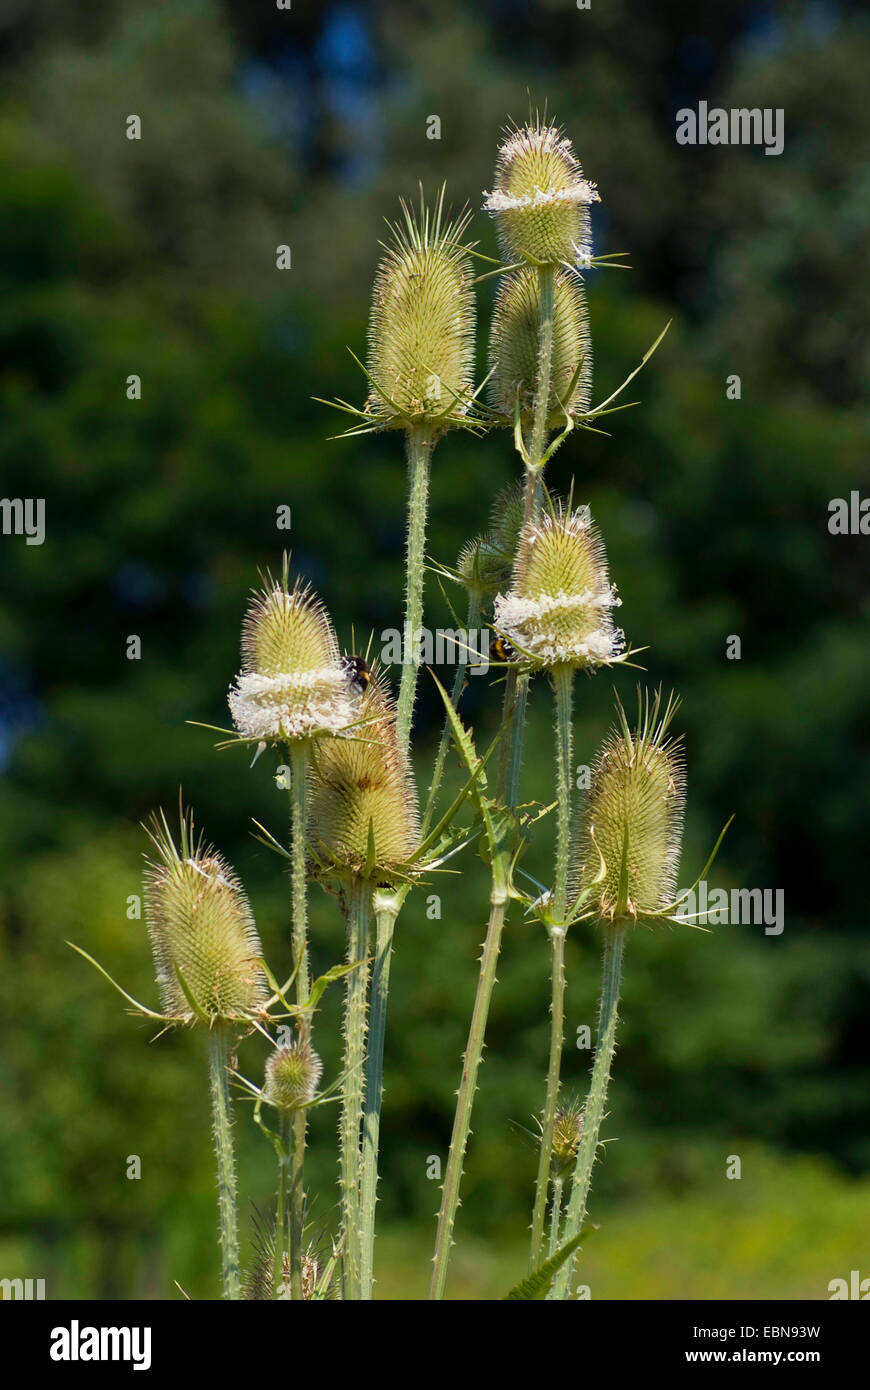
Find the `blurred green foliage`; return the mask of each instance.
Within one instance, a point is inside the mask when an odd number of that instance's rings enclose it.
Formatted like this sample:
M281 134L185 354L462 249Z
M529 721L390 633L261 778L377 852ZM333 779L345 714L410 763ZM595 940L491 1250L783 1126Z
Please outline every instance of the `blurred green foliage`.
M751 927L636 935L628 950L624 1025L592 1215L602 1226L583 1262L595 1297L825 1297L828 1281L859 1265L868 1204L870 1050L864 1025L870 961L861 888L870 800L866 538L829 536L827 501L867 486L868 287L868 21L858 8L646 5L624 0L577 14L561 3L334 4L281 14L204 0L156 8L115 0L94 10L14 0L1 24L7 93L0 108L0 392L3 495L46 497L46 544L2 538L0 885L0 1273L46 1275L50 1295L170 1297L175 1278L196 1297L216 1294L213 1191L200 1038L152 1035L63 943L77 940L142 999L154 998L144 927L125 913L140 884L143 816L183 793L247 884L270 961L288 964L288 892L282 865L249 836L252 816L285 836L288 809L265 757L252 769L186 720L224 724L246 592L288 538L274 528L277 507L291 505L294 563L321 591L348 646L400 620L405 476L397 438L328 442L341 425L310 397L364 395L344 345L361 350L383 216L421 180L477 206L504 120L547 100L602 190L598 250L630 250L634 273L589 276L598 397L610 393L671 317L667 339L636 385L641 407L613 418L612 436L580 435L555 457L552 482L589 501L605 535L628 637L648 650L649 678L680 688L690 776L685 879L694 875L722 823L735 812L715 881L785 890L786 932L777 938ZM417 892L400 919L387 1043L379 1254L383 1296L421 1293L438 1197L426 1160L445 1151L485 917L486 869L472 854L439 882L443 918L430 922ZM547 1039L547 949L541 934L514 912L506 936L463 1196L454 1293L497 1297L521 1273L535 1159L519 1132L542 1101ZM430 553L448 564L517 469L507 434L442 442L435 457ZM676 147L673 111L700 98L785 108L786 153ZM578 1026L594 1023L598 941L582 932L570 938L566 1084L582 1090L589 1058L571 1045ZM551 799L549 691L533 689L523 795ZM335 1218L334 1113L322 1110L313 1124L314 1217L326 1231ZM578 689L577 758L589 762L609 720L610 683L601 677ZM238 1123L243 1191L265 1210L273 1184L269 1152L246 1121ZM314 964L331 965L344 951L335 904L313 899ZM498 716L499 687L477 678L466 695L466 717L485 735ZM424 687L418 710L418 769L424 786L437 727L437 697ZM339 1061L337 990L317 1021L329 1080ZM525 867L547 879L553 827L543 822ZM259 1081L264 1051L255 1038L241 1045L241 1069ZM449 607L430 583L430 621L449 623ZM128 113L142 116L142 142L123 138ZM493 229L478 215L474 234L493 255ZM292 245L293 271L275 270L278 244ZM731 1153L745 1160L741 1183L723 1176ZM742 400L725 400L728 374L742 376ZM126 1179L127 1155L142 1156L142 1181ZM442 140L425 139L429 113L442 116ZM142 637L142 661L125 660L129 634ZM129 373L142 376L142 400L125 398ZM742 660L724 659L729 634L741 636ZM481 294L480 368L491 285Z

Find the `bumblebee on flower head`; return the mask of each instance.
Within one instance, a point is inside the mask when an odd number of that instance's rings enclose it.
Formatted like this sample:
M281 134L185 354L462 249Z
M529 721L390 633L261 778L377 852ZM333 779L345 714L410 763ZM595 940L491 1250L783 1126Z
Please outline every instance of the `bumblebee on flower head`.
M373 676L371 667L363 657L356 655L346 655L341 658L341 665L351 688L356 694L364 694L372 684Z
M516 663L520 661L520 657L517 651L505 637L496 634L490 644L491 657L500 663Z

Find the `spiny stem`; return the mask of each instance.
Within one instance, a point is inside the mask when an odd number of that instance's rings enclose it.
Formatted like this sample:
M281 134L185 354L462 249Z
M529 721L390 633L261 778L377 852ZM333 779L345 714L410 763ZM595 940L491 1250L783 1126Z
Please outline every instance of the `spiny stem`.
M550 1228L547 1255L548 1259L555 1255L560 1245L560 1230L562 1215L563 1187L563 1179L560 1175L553 1179L553 1191L550 1221Z
M369 1037L366 1061L361 1202L361 1297L366 1301L372 1299L376 1203L377 1199L379 1142L383 1087L383 1055L391 958L395 923L402 902L392 895L378 894L375 899L376 933L376 952L372 975Z
M217 1024L208 1033L208 1051L211 1107L218 1180L218 1200L223 1297L228 1300L241 1299L239 1242L236 1200L236 1180L231 1127L228 1067L230 1048L230 1036L225 1026Z
M441 1300L444 1294L464 1161L470 1131L471 1115L484 1044L486 1024L494 985L508 898L506 885L494 874L490 916L481 958L479 979L463 1066L438 1220L433 1270L428 1295L429 1300Z
M552 963L551 976L551 1029L545 1102L541 1125L542 1130L533 1211L529 1269L534 1270L540 1262L544 1241L544 1230L560 1079L564 1032L565 971L564 966L566 904L571 823L571 795L573 746L572 703L574 672L569 665L561 663L553 668L552 677L555 695L556 729L557 845L552 910L553 923L549 927Z
M294 969L296 970L296 1002L303 1005L310 992L310 975L308 959L306 833L307 799L307 750L304 741L294 741L291 747L291 833L292 948Z
M360 1136L364 1095L364 1075L366 1024L367 965L361 964L347 975L345 1020L344 1083L341 1120L341 1153L340 1158L344 1254L345 1297L355 1301L361 1297L360 1167L361 1163ZM371 907L371 884L353 874L348 896L348 963L363 961L368 957Z
M552 677L555 695L556 730L557 843L553 905L553 916L558 923L564 922L567 900L567 888L571 827L571 805L573 738L572 712L574 671L571 666L561 663L553 668Z
M565 984L564 961L565 930L560 927L552 927L549 932L552 955L552 986L550 1046L546 1095L534 1202L529 1267L531 1271L537 1267L541 1259L558 1096L560 1081L561 1062L564 1034L564 1000Z
M563 1244L581 1231L584 1223L593 1169L597 1151L615 1045L622 966L626 929L623 925L605 924L605 939L597 1046L590 1087L583 1114L583 1127L562 1234ZM568 1298L575 1261L571 1257L556 1276L552 1297L563 1300Z
M291 746L292 844L292 946L294 967L296 971L296 1002L301 1006L307 1001L310 991L306 846L307 792L307 750L304 742L296 741ZM292 1299L301 1301L303 1285L304 1169L307 1134L307 1112L302 1108L293 1115L289 1222Z
M290 1193L291 1294L294 1300L301 1300L303 1296L304 1186L304 1160L307 1138L307 1110L301 1109L294 1112L292 1126L292 1147Z
M426 426L406 431L406 441L409 475L405 600L401 680L397 708L397 735L400 748L407 753L409 743L419 664L418 632L422 626L426 528L427 524L430 466L434 437Z
M537 364L537 387L529 452L531 463L534 468L540 468L546 449L550 400L551 372L555 309L554 293L555 283L555 270L553 266L540 266L538 272L539 307L538 359Z
M284 1279L284 1259L292 1245L292 1240L288 1242L289 1172L291 1161L291 1138L289 1118L284 1114L280 1114L278 1134L281 1146L278 1151L278 1181L276 1211L276 1222L273 1273L273 1296L276 1300L281 1298Z

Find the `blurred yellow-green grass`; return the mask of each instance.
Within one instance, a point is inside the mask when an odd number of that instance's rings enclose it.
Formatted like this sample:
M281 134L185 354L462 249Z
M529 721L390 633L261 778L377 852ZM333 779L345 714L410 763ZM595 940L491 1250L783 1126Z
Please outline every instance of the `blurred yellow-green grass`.
M578 1264L577 1283L587 1286L591 1299L688 1300L793 1300L830 1298L828 1285L835 1277L848 1279L852 1268L868 1273L867 1233L870 1228L870 1180L844 1181L829 1165L814 1159L786 1158L755 1147L744 1152L741 1179L725 1179L725 1163L709 1184L678 1197L650 1193L650 1199L622 1203L613 1208L593 1200L590 1219L599 1227L590 1236ZM500 1299L525 1272L526 1246L463 1238L460 1230L451 1268L449 1296L456 1299ZM417 1233L406 1230L384 1234L377 1242L378 1275L377 1296L386 1299L424 1298L430 1252Z

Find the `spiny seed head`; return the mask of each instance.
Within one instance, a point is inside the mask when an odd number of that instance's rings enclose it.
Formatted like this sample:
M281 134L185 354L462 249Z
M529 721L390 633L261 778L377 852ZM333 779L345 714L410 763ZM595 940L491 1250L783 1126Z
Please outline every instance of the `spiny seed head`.
M322 1062L307 1040L300 1040L288 1046L278 1048L267 1058L264 1091L265 1100L281 1111L288 1112L308 1104L314 1099L322 1071Z
M555 1176L562 1176L573 1168L583 1131L584 1123L583 1107L575 1101L558 1108L556 1112L552 1148L552 1165Z
M525 260L533 264L566 265L587 264L592 252L588 205L600 199L594 184L585 180L572 146L559 128L536 121L534 125L511 129L500 146L496 162L494 191L486 195L484 209L495 217L504 258L511 262Z
M262 950L249 904L239 880L222 856L200 839L195 841L192 816L182 816L179 849L173 839L164 814L154 815L148 831L157 855L148 865L144 880L146 917L164 1013L180 1022L194 1022L198 1018L182 987L181 976L193 998L211 1023L247 1019L261 1012L266 999L265 978L259 962Z
M672 902L679 862L685 801L685 770L680 740L669 737L667 732L679 702L672 696L662 711L660 691L651 700L647 691L642 700L639 691L637 727L631 730L621 705L617 700L618 722L600 750L592 774L591 785L577 821L573 854L572 892L590 891L589 903L603 921L635 919L643 915L653 916Z
M503 585L506 573L510 574L511 560L493 545L491 537L487 534L475 537L462 548L457 559L457 572L467 589L476 593L481 597L495 594Z
M485 534L475 538L464 546L457 559L457 571L468 590L476 590L481 597L493 595L509 583L515 559L517 544L523 516L523 487L514 485L503 490L496 498L492 508L489 528Z
M409 766L397 743L394 704L375 666L363 697L355 737L324 741L312 761L308 823L316 855L324 855L334 867L368 875L388 871L406 862L416 849L420 835L416 791Z
M524 515L524 488L522 484L516 483L501 490L497 495L491 509L489 533L495 546L505 553L515 558Z
M287 558L280 584L267 575L262 589L254 593L242 626L242 671L229 691L228 701L236 729L245 737L261 740L292 740L339 732L357 718L357 703L340 662L338 645L327 611L308 586L297 581L291 589L289 582Z
M539 320L540 316L537 274L534 268L526 267L503 278L496 298L491 328L489 362L490 371L489 396L491 406L504 423L513 425L518 401L521 419L526 425L532 416L537 389ZM592 355L584 288L576 275L560 269L554 279L554 320L550 388L548 403L548 427L564 424L566 414L582 414L590 408L592 383Z
M495 599L494 624L531 666L545 667L563 664L592 670L620 658L624 641L622 632L613 625L610 611L621 602L608 578L605 548L586 508L572 510L557 503L541 518L526 525L521 534L510 590Z
M475 305L469 249L461 240L469 221L468 212L453 221L444 221L443 188L431 211L421 203L419 216L402 202L404 222L392 225L392 239L376 273L370 322L368 370L373 383L365 411L385 428L408 428L426 423L437 431L468 424L473 392Z

